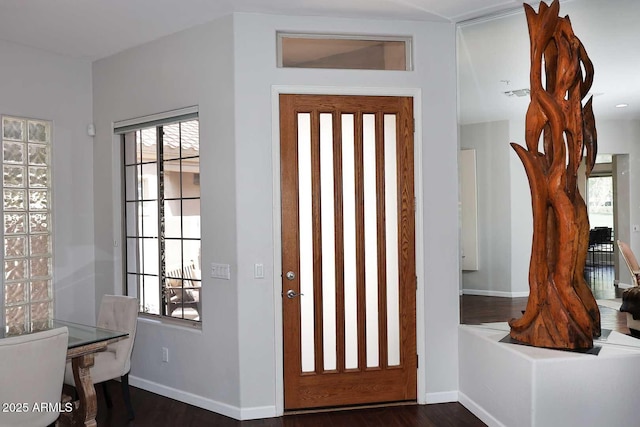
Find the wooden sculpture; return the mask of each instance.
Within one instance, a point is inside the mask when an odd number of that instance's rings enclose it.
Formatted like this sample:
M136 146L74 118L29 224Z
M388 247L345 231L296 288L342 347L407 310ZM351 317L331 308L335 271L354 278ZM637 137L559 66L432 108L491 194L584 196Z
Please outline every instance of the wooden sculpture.
M587 349L593 347L593 337L600 336L600 313L596 302L584 278L584 274L589 238L589 224L586 205L578 190L577 173L586 147L586 173L588 177L594 165L597 150L595 125L591 98L583 107L582 100L587 95L593 81L593 66L582 43L574 34L568 17L559 18L559 0L554 0L550 6L541 1L538 14L529 5L524 4L531 43L530 103L526 116L526 148L514 143L510 143L524 165L531 189L533 216L533 237L529 276L530 293L525 312L521 318L510 320L511 338L533 346L563 349Z

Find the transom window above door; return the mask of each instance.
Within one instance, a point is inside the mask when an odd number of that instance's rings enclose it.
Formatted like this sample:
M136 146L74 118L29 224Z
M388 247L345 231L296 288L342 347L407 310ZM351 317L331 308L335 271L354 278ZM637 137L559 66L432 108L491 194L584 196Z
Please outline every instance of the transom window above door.
M408 71L412 70L412 38L399 36L379 36L374 35L295 33L277 32L278 67L287 68L357 69L364 70L385 70Z

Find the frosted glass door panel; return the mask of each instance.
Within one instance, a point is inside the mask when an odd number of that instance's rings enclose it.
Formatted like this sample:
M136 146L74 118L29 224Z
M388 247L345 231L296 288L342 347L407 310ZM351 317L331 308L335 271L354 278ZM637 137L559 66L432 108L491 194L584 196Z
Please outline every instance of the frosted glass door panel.
M371 114L363 114L363 166L364 204L365 278L366 300L366 367L377 367L379 363L378 345L379 347L378 318L378 261L377 210L376 165L375 115Z
M299 191L299 234L300 268L299 272L300 292L304 297L300 297L301 313L301 348L302 372L315 372L314 339L313 257L312 187L311 148L311 116L307 113L300 113L298 117L298 169Z
M387 322L387 366L396 366L400 364L399 326L399 280L398 257L398 197L397 190L396 119L396 115L384 115L384 124L385 196L386 244L386 272Z
M344 282L345 340L345 369L358 369L358 339L357 306L356 237L355 188L354 114L342 114L342 163L343 191L343 222L344 250L343 254L344 262Z
M398 236L398 197L396 115L361 114L356 128L356 114L339 114L339 124L334 123L334 115L327 113L297 113L298 188L300 271L300 307L302 372L333 371L340 365L345 369L378 368L383 362L388 366L400 366L400 326ZM364 364L359 363L358 280L362 281L364 323L360 327L364 336ZM357 243L359 238L364 240L361 248L363 264L359 267ZM339 233L342 238L342 254L336 254ZM359 226L357 202L360 197L362 201ZM335 126L338 126L340 140L334 141ZM341 270L337 269L336 259L342 255ZM322 358L316 353L319 344L322 349ZM336 294L341 296L340 314ZM336 277L341 279L342 287L338 287ZM364 273L358 279L358 268ZM322 297L321 303L313 300ZM342 327L343 335L337 333Z
M322 286L323 328L323 340L324 370L336 370L336 360L336 304L335 231L334 206L334 190L333 141L332 114L320 114L320 174L322 257Z

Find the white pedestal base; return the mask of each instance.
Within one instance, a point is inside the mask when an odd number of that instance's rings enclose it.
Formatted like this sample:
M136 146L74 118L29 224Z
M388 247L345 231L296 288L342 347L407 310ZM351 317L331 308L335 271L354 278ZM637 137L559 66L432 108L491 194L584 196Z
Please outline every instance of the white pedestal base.
M563 351L545 349L498 342L510 332L506 322L479 326L463 325L459 327L459 379L460 402L489 426L523 427L622 426L638 425L640 417L640 404L637 399L640 392L640 340L612 331L606 342L596 342L602 348L597 356Z

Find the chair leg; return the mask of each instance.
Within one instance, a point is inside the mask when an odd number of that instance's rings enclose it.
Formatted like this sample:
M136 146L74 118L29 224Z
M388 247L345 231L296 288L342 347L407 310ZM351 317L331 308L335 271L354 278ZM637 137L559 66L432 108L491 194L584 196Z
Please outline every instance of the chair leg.
M135 416L131 401L129 386L128 379L128 373L121 377L121 382L122 392L126 407L128 412L129 420L133 420Z
M107 381L105 381L101 383L104 396L106 402L107 408L112 408L112 402L108 389L107 385Z

